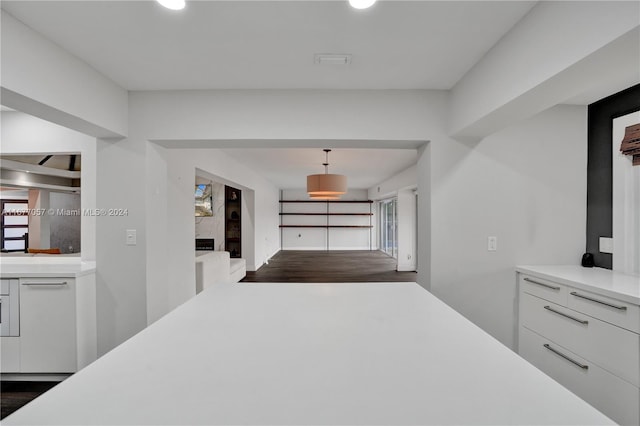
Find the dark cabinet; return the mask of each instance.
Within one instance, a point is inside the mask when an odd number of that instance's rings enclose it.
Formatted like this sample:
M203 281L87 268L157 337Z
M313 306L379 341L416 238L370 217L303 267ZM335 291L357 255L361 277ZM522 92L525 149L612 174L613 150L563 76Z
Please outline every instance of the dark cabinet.
M241 190L229 186L225 186L225 250L229 252L231 258L238 258L242 257L241 250Z

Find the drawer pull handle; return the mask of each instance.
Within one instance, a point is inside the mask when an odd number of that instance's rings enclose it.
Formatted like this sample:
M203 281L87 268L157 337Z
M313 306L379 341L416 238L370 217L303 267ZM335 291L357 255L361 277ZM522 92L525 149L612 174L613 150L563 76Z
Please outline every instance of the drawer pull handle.
M627 306L621 306L612 304L596 299L592 298L579 294L576 292L571 292L570 294L576 297L588 300L597 303L611 307L620 310L627 310Z
M589 324L587 320L582 320L578 318L572 316L559 311L555 310L549 306L544 306L544 309L567 318L585 325Z
M63 282L28 282L22 283L22 285L31 286L63 286L69 284L65 281L61 281Z
M524 282L525 281L535 284L551 289L556 290L560 290L560 287L553 286L543 283L527 278L524 278Z
M548 344L544 344L543 346L550 351L569 361L570 362L583 369L586 370L589 368L588 365L583 364L571 358L557 350L553 348Z

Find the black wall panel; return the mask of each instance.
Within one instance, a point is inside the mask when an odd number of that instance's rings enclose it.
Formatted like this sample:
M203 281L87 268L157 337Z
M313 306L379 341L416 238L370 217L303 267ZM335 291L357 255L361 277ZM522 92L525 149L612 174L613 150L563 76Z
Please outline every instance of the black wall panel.
M587 212L586 251L594 254L595 266L612 269L612 254L599 253L599 237L612 237L613 165L612 144L618 144L622 141L612 141L613 119L640 110L640 83L630 88L589 105L588 110L588 159L587 182Z

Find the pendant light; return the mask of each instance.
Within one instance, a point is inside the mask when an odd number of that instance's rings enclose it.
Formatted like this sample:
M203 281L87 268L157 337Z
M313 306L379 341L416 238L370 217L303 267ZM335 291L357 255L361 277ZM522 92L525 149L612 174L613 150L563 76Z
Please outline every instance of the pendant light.
M324 149L326 157L325 163L323 163L325 170L324 174L307 175L307 191L311 199L330 200L335 200L339 199L341 195L345 194L347 190L347 180L345 175L331 174L328 171L329 162L328 161L328 156L332 149Z

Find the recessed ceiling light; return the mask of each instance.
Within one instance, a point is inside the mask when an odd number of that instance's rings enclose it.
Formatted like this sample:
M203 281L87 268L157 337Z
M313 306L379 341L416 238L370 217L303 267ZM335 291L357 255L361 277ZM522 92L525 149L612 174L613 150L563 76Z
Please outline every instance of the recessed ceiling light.
M349 4L354 8L359 9L365 9L370 7L377 1L375 0L349 0Z
M161 5L169 9L174 10L180 10L184 9L185 5L186 5L185 0L157 0Z

